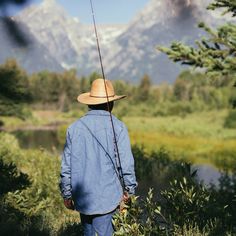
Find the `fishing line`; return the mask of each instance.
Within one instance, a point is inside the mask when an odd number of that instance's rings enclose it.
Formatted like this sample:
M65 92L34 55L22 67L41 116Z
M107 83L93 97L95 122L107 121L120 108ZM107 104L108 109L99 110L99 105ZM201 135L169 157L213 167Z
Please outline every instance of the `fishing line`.
M110 115L110 119L112 127L114 139L114 141L117 157L119 164L119 168L118 170L121 176L120 175L120 179L122 186L123 192L125 192L125 185L121 163L118 146L114 125L113 119L110 108L108 92L107 90L106 83L104 68L102 58L100 46L97 30L95 18L94 9L92 0L90 0L90 3L92 15L93 21L94 31L96 39L97 48L102 74L106 94L107 104L108 111Z

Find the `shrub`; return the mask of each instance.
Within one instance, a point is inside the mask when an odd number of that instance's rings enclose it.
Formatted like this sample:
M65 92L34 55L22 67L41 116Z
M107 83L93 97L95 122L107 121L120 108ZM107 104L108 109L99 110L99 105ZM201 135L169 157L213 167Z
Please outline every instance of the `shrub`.
M236 110L231 110L225 120L224 127L227 128L236 128Z
M1 193L4 192L4 198L1 199L0 220L0 235L47 235L55 234L64 224L67 225L67 222L73 222L79 224L80 220L77 212L72 212L65 209L60 193L58 185L60 166L60 160L58 157L54 157L44 151L23 150L19 148L17 141L13 136L4 133L0 133L0 157L3 159L0 162L0 181ZM31 183L29 186L29 179Z
M138 236L165 235L233 235L236 233L235 223L236 219L235 209L236 197L236 167L231 168L231 173L224 172L220 180L219 186L212 186L207 188L201 183L198 182L195 178L197 170L192 171L191 165L181 161L170 161L169 153L162 149L157 152L154 152L148 155L144 150L144 148L135 146L133 149L134 156L136 157L136 171L138 179L142 180L144 177L150 180L154 174L155 179L162 179L169 180L170 184L166 186L161 192L154 197L153 190L150 190L146 199L136 197L132 197L131 206L122 214L117 214L114 219L116 231L115 235L134 235Z
M130 206L128 206L128 210L116 214L113 221L116 230L115 235L129 236L130 235L140 236L165 235L187 236L198 235L235 235L236 231L235 224L235 219L236 221L234 210L236 186L236 182L233 183L233 191L230 187L225 190L221 188L219 190L214 187L207 189L201 185L196 185L192 179L183 178L181 181L173 181L171 184L171 188L162 192L161 195L157 201L154 200L152 188L149 191L146 199L140 199L137 197L132 197ZM225 188L228 185L223 184Z

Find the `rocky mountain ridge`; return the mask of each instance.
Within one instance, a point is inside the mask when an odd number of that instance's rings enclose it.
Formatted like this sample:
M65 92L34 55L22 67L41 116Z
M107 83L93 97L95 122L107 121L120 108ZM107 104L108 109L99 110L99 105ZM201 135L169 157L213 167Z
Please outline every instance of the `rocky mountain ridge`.
M134 17L134 18L128 25L97 25L105 72L108 79L121 79L137 83L144 74L149 74L154 83L169 82L173 82L182 68L180 65L172 63L167 57L156 50L156 45L169 45L173 41L181 41L189 44L193 44L196 38L200 37L200 31L197 27L197 23L203 19L212 26L216 21L216 17L213 16L205 9L209 1L197 0L150 0L144 9ZM59 71L65 69L76 68L79 75L88 75L95 71L100 72L100 66L93 26L80 23L79 18L74 18L68 15L62 7L53 0L44 0L41 4L32 6L24 10L18 15L14 19L24 25L33 40L33 44L29 51L35 50L33 56L31 54L21 55L10 53L10 56L23 57L20 61L24 68L31 72L38 71L42 69L53 70ZM3 53L3 56L0 61L9 55ZM2 50L6 51L3 46Z

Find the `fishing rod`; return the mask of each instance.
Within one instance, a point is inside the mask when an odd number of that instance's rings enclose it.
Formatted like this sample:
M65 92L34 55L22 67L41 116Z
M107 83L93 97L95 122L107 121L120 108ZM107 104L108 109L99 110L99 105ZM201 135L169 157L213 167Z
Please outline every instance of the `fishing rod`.
M104 68L102 58L100 46L97 30L95 17L93 4L92 0L90 0L90 3L92 15L93 20L94 32L95 34L97 47L99 58L104 84L106 95L107 103L107 107L109 112L112 129L114 138L115 150L115 155L117 155L118 163L118 173L120 173L120 180L123 191L124 194L126 192L126 188L124 180L123 172L122 168L121 163L118 146L114 125L113 119L110 106L108 93L106 83Z

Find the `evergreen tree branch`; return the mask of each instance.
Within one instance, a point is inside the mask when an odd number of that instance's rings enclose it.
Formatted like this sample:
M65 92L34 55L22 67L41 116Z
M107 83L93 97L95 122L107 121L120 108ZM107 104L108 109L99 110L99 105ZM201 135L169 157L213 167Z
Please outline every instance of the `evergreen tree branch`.
M210 4L207 8L207 9L212 10L214 10L218 8L226 8L226 10L222 13L224 14L228 13L232 13L233 16L236 16L236 1L234 0L214 0L214 2Z
M169 58L175 62L178 62L200 68L204 68L207 73L213 73L225 75L229 75L236 74L236 25L231 23L225 24L214 30L209 27L203 22L199 23L199 28L201 28L207 33L208 37L196 41L196 46L191 46L185 45L179 42L173 42L170 47L170 48L159 46L158 50L168 55ZM214 2L207 8L211 9L215 9L218 7L227 7L228 11L235 12L236 6L236 1L226 0L219 0L221 1Z

